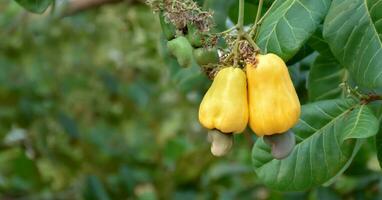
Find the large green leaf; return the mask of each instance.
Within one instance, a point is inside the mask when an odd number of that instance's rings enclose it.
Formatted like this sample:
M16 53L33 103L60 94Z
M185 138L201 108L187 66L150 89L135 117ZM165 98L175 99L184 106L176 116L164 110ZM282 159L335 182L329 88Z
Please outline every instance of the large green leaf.
M292 58L288 60L287 65L289 66L297 63L301 61L313 53L314 53L314 49L312 49L309 45L305 44L306 45L303 45L300 49Z
M328 43L327 42L323 37L323 28L321 24L316 30L314 33L307 42L307 44L322 55L328 55L333 56Z
M320 53L317 57L312 66L310 71L307 84L309 100L311 101L315 101L327 99L333 99L343 97L344 93L342 88L338 87L341 83L347 80L348 76L346 69L341 66L332 53L327 42L324 39L322 35L322 27L320 26L308 41L308 45Z
M284 60L288 60L296 54L300 48L310 37L314 32L321 21L322 21L328 10L330 5L330 0L276 0L273 5L268 16L265 19L260 29L259 36L256 40L259 46L263 51L275 53L282 57Z
M349 69L350 74L359 85L369 87L371 88L382 87L382 22L381 24L382 16L382 1L372 0L334 0L331 6L328 14L325 20L324 27L324 37L328 42L332 51L341 64Z
M356 145L361 139L375 135L379 126L378 121L369 108L365 105L359 105L356 101L348 99L338 99L317 102L303 106L301 118L299 122L293 129L296 135L302 142L297 144L291 155L282 160L277 160L272 157L269 146L265 144L262 138L258 139L253 147L252 156L253 165L260 180L268 186L275 189L282 190L304 190L314 186L320 185L328 181L346 168L358 149Z
M309 100L311 101L315 101L327 99L333 99L338 98L344 95L344 91L339 85L347 79L347 73L345 69L341 66L333 56L327 55L319 55L314 62L309 73L309 76L307 84Z
M27 10L31 12L38 13L43 13L49 6L54 0L15 0L15 1Z

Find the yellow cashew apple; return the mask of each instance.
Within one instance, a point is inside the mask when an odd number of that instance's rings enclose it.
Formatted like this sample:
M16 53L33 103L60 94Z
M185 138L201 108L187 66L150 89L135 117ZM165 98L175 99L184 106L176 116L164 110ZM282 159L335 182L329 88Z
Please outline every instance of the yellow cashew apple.
M205 95L200 105L199 112L199 122L205 127L209 129L216 129L224 133L240 133L245 129L248 122L248 112L247 89L247 82L245 73L241 68L227 67L220 70L217 74L211 86Z
M246 70L248 86L249 116L249 125L256 135L260 136L277 134L281 134L287 131L297 123L300 115L301 106L286 65L282 59L276 55L271 53L269 54L256 56L256 65L251 64L247 64Z

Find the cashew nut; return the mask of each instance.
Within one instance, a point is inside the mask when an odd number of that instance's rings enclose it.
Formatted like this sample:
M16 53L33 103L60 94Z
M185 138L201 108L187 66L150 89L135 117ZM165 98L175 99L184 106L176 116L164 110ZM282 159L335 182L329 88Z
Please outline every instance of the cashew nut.
M292 151L296 143L295 142L295 137L293 132L289 130L289 131L286 132L282 134L278 134L269 136L264 136L264 138L263 138L265 142L266 143L271 146L271 153L274 158L280 160L287 157Z
M217 130L210 130L208 133L208 140L212 143L211 146L211 153L215 156L223 156L227 154L230 150L232 146L233 142L233 135L231 134L226 134L221 132Z

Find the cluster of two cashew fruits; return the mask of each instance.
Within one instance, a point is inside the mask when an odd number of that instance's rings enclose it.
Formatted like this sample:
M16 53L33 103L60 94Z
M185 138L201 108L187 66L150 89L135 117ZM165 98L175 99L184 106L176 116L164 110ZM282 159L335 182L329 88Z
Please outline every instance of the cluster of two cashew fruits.
M259 53L256 57L256 64L247 64L244 70L240 68L230 67L226 67L220 70L215 77L211 86L205 95L200 105L199 112L199 120L202 125L210 130L210 136L213 141L211 148L211 153L217 156L226 154L232 145L232 133L242 133L248 124L254 133L259 137L264 136L264 141L272 146L272 155L277 159L285 158L292 151L295 144L294 134L289 130L298 122L301 106L286 65L282 59L274 54L259 55Z

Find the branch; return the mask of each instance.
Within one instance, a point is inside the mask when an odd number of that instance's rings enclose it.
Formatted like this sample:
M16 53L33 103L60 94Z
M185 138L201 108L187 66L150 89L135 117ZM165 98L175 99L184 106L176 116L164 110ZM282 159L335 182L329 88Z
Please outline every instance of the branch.
M263 0L259 0L259 2L256 16L254 24L252 28L251 29L250 34L249 32L250 37L253 37L254 34L257 29L258 22L259 22L262 10L263 2Z
M378 101L382 100L382 95L374 94L370 94L362 98L361 99L361 103L363 104L367 104L374 101Z

